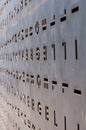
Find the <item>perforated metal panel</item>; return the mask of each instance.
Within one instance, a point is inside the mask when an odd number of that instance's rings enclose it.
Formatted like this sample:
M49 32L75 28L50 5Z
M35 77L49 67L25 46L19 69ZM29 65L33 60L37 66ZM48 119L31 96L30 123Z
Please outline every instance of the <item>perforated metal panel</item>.
M24 0L3 0L0 4L0 87L0 97L1 105L0 107L3 112L0 117L3 117L4 127L8 130L86 130L86 74L86 42L86 31L85 27L86 23L86 9L85 11L86 0Z

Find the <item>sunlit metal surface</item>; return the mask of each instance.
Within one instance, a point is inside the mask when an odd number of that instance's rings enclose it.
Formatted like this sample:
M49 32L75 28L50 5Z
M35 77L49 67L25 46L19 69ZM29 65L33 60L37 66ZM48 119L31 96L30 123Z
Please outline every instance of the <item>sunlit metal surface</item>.
M86 28L85 30L86 22L86 0L4 0L0 2L0 130L86 130L86 68Z

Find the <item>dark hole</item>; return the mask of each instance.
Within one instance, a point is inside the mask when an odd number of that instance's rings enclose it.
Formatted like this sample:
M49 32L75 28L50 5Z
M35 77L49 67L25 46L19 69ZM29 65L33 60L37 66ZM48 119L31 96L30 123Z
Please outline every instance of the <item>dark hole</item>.
M77 94L81 95L81 90L74 89L74 93Z
M71 13L75 13L75 12L79 11L79 6L75 7L71 10Z
M64 16L60 18L60 22L62 22L66 20L66 16Z
M67 87L68 87L68 84L66 83L62 83L62 86Z

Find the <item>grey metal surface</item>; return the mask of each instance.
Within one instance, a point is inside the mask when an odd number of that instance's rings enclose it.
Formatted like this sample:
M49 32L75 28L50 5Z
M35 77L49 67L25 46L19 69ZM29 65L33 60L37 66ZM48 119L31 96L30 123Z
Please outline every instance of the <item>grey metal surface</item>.
M22 0L11 0L4 4L5 0L0 5L1 10L0 11L0 83L2 87L1 91L1 95L5 96L5 102L8 104L4 107L8 116L7 123L8 121L8 126L7 126L9 130L29 130L27 129L36 130L86 130L86 75L86 31L85 27L86 23L86 12L85 8L86 4L86 0L27 0L27 4L25 7L25 0L23 0L23 7L19 5ZM17 10L19 6L19 11Z

